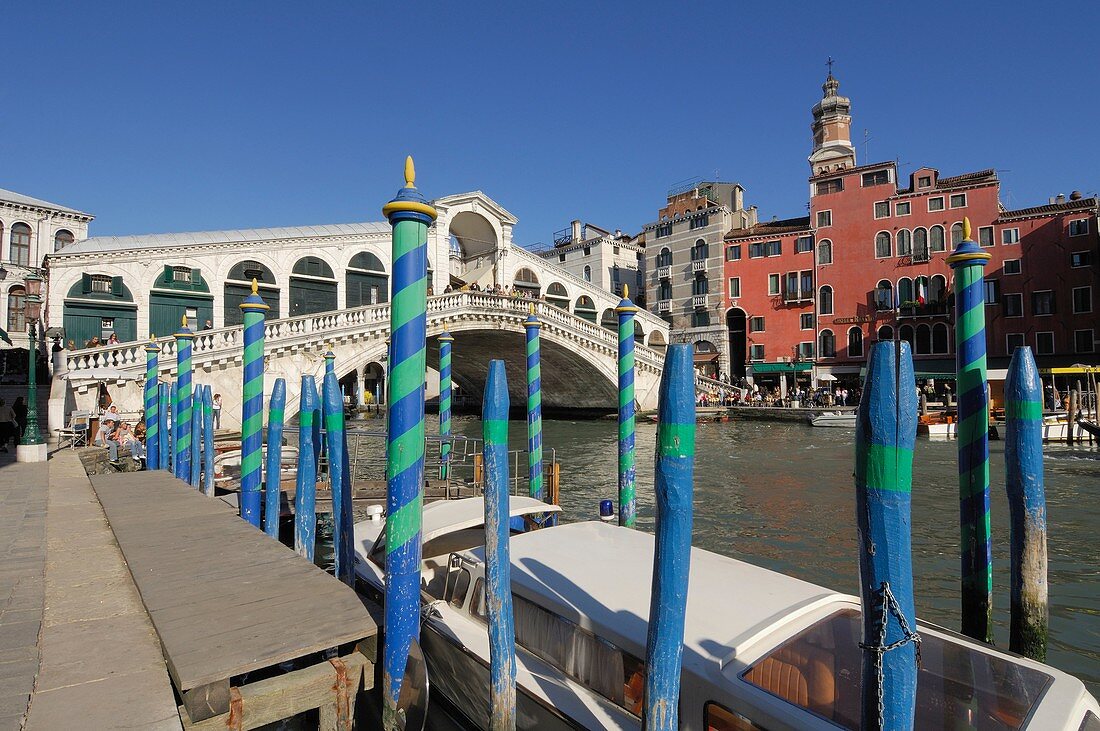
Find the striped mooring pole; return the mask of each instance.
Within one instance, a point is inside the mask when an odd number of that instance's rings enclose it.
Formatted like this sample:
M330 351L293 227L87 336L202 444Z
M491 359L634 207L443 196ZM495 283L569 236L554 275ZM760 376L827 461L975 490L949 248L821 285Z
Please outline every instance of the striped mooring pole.
M202 392L202 413L203 417L202 432L203 454L203 491L205 495L213 497L215 492L214 469L214 434L212 388L208 385L204 385Z
M340 385L334 370L328 370L324 378L323 387L324 413L328 460L328 473L332 498L333 526L334 576L349 586L354 586L353 521L350 476L346 470L347 462L344 455L346 447L343 398Z
M158 468L165 471L170 470L171 454L169 423L173 386L168 383L160 383L158 391L158 443L157 447L158 453Z
M913 729L915 713L918 645L913 589L911 546L911 505L912 471L917 421L917 401L912 357L908 341L877 342L870 352L867 374L859 407L856 434L856 509L863 627L861 728L871 730Z
M190 428L191 442L191 456L189 472L189 484L196 489L201 488L202 452L202 423L203 415L202 400L203 386L196 386L193 401L192 416Z
M988 403L986 373L986 344L983 270L991 256L972 241L969 219L964 218L963 240L946 260L955 272L956 312L956 341L958 412L957 440L960 499L961 558L961 626L963 634L988 643L993 642L991 616L992 602L992 574L988 434Z
M419 609L425 428L424 421L426 346L427 228L438 215L415 187L415 171L411 155L405 162L405 185L382 210L392 226L391 330L387 450L387 530L384 621L386 629L383 651L383 728L392 731L398 727L397 704L411 642L419 637Z
M156 469L160 466L159 437L159 410L160 400L159 367L159 355L160 349L155 340L155 336L151 336L149 342L145 347L146 357L146 373L144 387L145 425L146 429L146 464L148 469Z
M668 345L659 388L657 447L655 470L656 519L653 576L647 642L643 726L648 731L674 731L679 728L678 711L683 643L689 574L693 508L692 504L695 431L696 427L694 392L693 351L691 344Z
M181 319L181 328L175 335L177 351L176 407L172 413L174 438L174 475L181 480L188 481L190 468L192 393L192 348L194 333L188 328L186 314Z
M440 479L444 480L448 479L451 445L449 439L451 432L451 410L452 388L451 357L452 345L454 338L446 330L438 337L440 349L439 363L440 383L439 420L439 433L441 438L440 453Z
M1043 422L1043 401L1042 384L1030 347L1017 347L1012 356L1005 384L1006 435L1005 440L1006 486L1010 516L1010 650L1040 662L1045 661L1048 625L1047 534L1042 438Z
M635 436L636 430L634 368L635 359L634 316L639 309L629 300L629 288L624 283L623 298L615 310L618 317L618 428L618 485L619 525L633 528L636 521L635 468Z
M281 489L280 482L286 395L286 380L280 377L275 380L269 405L267 439L264 518L264 532L276 540L279 536L279 528Z
M265 313L270 308L258 294L258 281L253 279L251 292L240 305L243 315L243 375L240 514L245 521L257 527L261 524L262 436L263 412Z
M541 353L540 330L542 325L535 313L535 307L532 303L528 317L524 322L526 336L527 427L528 443L529 492L530 497L543 500L542 428L541 395Z
M493 731L513 731L516 727L516 674L514 621L511 592L509 544L509 513L508 419L510 404L504 360L490 360L482 408L483 447L485 464L484 511L486 574L486 594L490 657L490 671L489 728Z
M302 376L299 412L299 449L295 496L295 550L310 561L314 560L316 523L316 483L317 477L313 438L315 413L318 399L314 377L310 375Z

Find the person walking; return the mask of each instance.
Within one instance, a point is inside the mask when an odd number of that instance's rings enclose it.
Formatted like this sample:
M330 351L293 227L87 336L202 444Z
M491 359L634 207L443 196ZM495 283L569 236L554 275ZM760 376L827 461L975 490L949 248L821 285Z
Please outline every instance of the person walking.
M212 404L212 412L214 427L216 429L220 429L220 424L222 405L221 394L218 393L213 395Z
M0 452L7 453L8 449L7 446L9 439L15 438L15 442L18 443L18 428L13 409L2 399L0 399Z

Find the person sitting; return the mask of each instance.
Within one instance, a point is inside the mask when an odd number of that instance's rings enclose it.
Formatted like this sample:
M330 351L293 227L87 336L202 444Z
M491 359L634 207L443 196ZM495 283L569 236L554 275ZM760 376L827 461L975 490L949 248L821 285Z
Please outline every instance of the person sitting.
M120 444L118 430L118 421L117 416L108 412L101 419L101 423L94 442L95 446L103 446L108 448L109 458L110 462L114 463L118 461Z
M119 422L116 438L119 444L124 450L129 452L133 459L139 463L144 460L145 456L143 444L137 436L125 422Z

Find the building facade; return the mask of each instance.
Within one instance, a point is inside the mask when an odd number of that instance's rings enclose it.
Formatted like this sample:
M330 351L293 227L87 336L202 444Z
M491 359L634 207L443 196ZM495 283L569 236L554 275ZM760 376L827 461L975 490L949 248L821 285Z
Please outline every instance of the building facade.
M645 235L630 236L619 230L612 232L579 220L573 220L570 227L554 233L554 247L537 252L539 256L558 265L574 276L580 278L617 296L622 296L624 284L628 285L631 297L640 306L644 306L645 260ZM561 292L546 292L546 296L561 297Z

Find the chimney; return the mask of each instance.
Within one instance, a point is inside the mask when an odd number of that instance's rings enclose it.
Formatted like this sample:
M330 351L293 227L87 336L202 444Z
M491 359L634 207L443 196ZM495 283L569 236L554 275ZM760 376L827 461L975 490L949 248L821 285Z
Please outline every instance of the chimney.
M1063 193L1059 193L1056 198L1056 203L1061 204L1066 202L1066 197Z
M572 236L572 241L575 243L582 240L582 222L579 220L574 220L571 222Z

